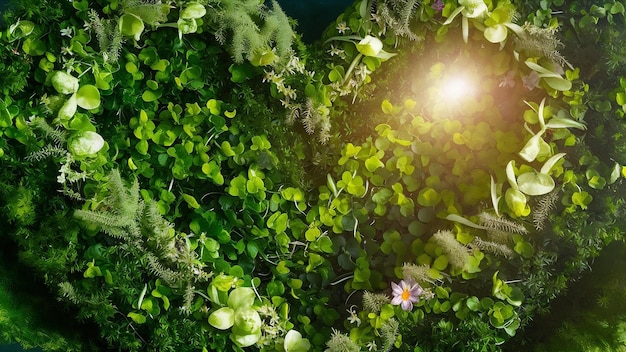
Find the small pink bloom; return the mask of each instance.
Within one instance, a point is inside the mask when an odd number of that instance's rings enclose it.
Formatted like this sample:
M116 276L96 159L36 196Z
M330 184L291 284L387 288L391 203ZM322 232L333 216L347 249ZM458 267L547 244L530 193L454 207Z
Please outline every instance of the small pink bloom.
M400 285L391 282L393 297L391 304L396 305L400 305L403 310L411 311L413 308L413 303L417 303L419 301L419 297L423 291L419 284L416 283L412 280L406 281L401 279Z
M537 73L536 71L531 71L531 73L527 76L523 77L522 80L524 85L527 89L532 90L535 88L539 87L539 82L540 78Z
M444 2L441 0L436 0L434 4L433 4L430 6L438 12L441 12L445 6Z

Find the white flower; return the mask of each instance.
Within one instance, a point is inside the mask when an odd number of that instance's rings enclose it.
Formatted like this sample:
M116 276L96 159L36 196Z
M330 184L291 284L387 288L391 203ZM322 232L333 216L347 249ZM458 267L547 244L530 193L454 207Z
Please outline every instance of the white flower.
M368 342L366 346L368 350L369 351L373 351L377 350L377 346L375 342L373 341L369 342Z
M348 321L352 324L356 324L358 328L359 327L361 323L361 321L357 314L355 310L356 306L354 305L348 309L346 310L350 315L350 317L348 317Z
M345 32L350 30L350 27L347 26L346 22L343 21L339 23L336 28L338 30L339 34L344 34Z
M70 27L66 27L68 28L62 29L60 31L61 36L65 36L69 38L72 38L73 34L73 29Z
M365 80L366 76L371 73L366 65L362 64L359 64L354 71L355 76L359 77L361 80Z
M332 56L338 55L340 58L345 58L345 52L343 49L337 48L333 45L331 45L331 49L327 52Z
M287 65L287 71L292 74L295 72L303 73L305 71L305 67L304 66L298 57L294 55L295 56L292 56Z
M265 74L263 80L264 83L269 81L273 81L276 76L275 72L272 70L270 71L265 71Z
M61 47L61 54L66 55L73 55L73 53L70 48L66 47Z

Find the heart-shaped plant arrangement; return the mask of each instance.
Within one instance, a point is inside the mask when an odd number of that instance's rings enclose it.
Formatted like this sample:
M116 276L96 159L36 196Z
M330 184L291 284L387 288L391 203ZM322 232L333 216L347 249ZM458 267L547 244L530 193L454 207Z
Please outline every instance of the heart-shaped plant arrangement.
M73 306L80 318L92 321L111 348L132 351L331 351L450 350L462 342L458 350L496 350L532 320L550 301L593 253L552 258L561 246L583 245L566 222L575 217L577 226L588 224L594 193L618 189L624 170L620 163L598 156L585 144L588 85L579 79L580 71L559 54L555 20L520 23L516 6L507 0L440 1L358 0L336 19L315 45L304 46L278 3L253 0L154 1L140 0L76 0L24 11L17 4L1 33L3 72L17 72L6 79L0 98L0 191L11 238L19 247L20 258L37 272L60 301ZM625 104L623 83L614 95L619 108ZM623 16L624 9L609 7L614 16ZM605 204L613 213L617 215L617 201Z

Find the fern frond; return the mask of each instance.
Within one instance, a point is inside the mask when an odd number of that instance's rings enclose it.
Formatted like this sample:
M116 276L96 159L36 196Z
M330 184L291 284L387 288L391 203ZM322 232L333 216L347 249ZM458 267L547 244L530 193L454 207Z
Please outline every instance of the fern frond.
M108 203L113 213L125 218L133 218L138 215L138 211L143 205L143 201L140 201L140 197L138 180L134 179L130 187L126 187L118 170L113 170L109 175L107 184L109 191Z
M95 33L101 53L105 62L113 62L118 61L124 39L121 33L117 28L117 22L110 20L105 20L101 19L95 10L91 9L88 14L89 21L88 25Z
M188 283L185 289L185 291L183 297L183 311L191 313L193 302L195 295L195 287L190 284L192 283Z
M503 244L489 241L485 241L478 237L475 237L473 241L469 245L473 247L477 248L483 251L508 258L513 257L513 252L510 248Z
M559 198L560 189L556 189L551 192L545 195L538 199L537 204L533 209L533 222L537 230L543 230L546 222L550 215L552 211L555 207Z
M426 265L418 265L410 263L405 263L402 269L403 277L406 279L413 279L416 283L430 282L432 281L429 275L430 266Z
M563 46L562 42L556 37L556 28L542 28L526 22L522 27L524 33L520 36L516 36L514 42L518 51L524 52L527 56L534 57L544 57L559 65L569 65L563 56L559 53L558 49Z
M419 1L415 0L388 0L380 3L377 6L377 18L380 18L380 21L385 30L390 30L395 34L402 37L406 37L412 40L416 40L419 38L410 28L412 20L416 13L419 6Z
M178 273L175 272L161 264L158 258L153 254L147 251L146 257L148 264L149 270L155 275L161 278L169 284L173 284L177 282Z
M390 303L390 299L387 295L380 293L373 293L366 290L363 295L363 306L366 311L375 313L379 313L384 305Z
M482 212L479 216L479 220L480 224L492 230L506 232L514 234L527 234L528 230L521 224L507 219L503 217L499 217L492 214L486 212Z
M163 7L169 5L163 5L160 0L123 0L121 3L123 11L137 16L143 20L146 23L150 25L156 25L167 20L166 12Z
M245 59L250 59L256 54L274 48L281 59L286 59L291 49L295 35L288 18L275 0L271 9L255 0L221 0L217 6L207 8L208 18L215 28L214 33L217 40L223 44L229 43L230 52L235 62L240 63ZM231 35L230 41L226 38Z
M110 228L122 227L130 225L132 223L132 219L130 218L116 216L109 213L95 211L83 210L79 209L74 212L74 216L78 219L87 222Z
M43 132L45 138L50 139L58 146L66 142L67 132L57 127L55 128L49 125L45 119L40 117L37 117L30 122L31 126Z
M383 342L382 351L386 352L391 351L395 344L398 333L399 326L399 322L394 318L390 318L390 319L386 321L383 325L381 329L381 333Z
M68 154L67 150L58 146L54 145L47 145L37 152L33 152L26 156L26 160L31 162L38 161L36 162L52 157L60 158L64 157Z
M334 329L330 339L327 343L327 348L324 352L360 352L361 350L359 346L347 335L340 332Z
M84 300L84 299L79 296L76 292L72 284L66 281L58 284L59 290L59 297L61 297L65 298L74 304L78 305L85 301Z
M468 250L469 249L455 239L455 235L450 231L439 231L434 234L432 238L435 242L443 248L444 253L446 253L450 264L454 267L458 269L464 268L470 257Z

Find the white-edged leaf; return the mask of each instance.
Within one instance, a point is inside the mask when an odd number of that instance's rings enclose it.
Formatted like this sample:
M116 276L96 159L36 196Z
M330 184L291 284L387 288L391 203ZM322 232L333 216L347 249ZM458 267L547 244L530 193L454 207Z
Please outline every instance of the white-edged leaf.
M547 175L555 164L562 158L567 154L565 153L559 153L553 156L545 162L540 171L540 173L545 174Z
M524 31L522 27L514 23L508 22L504 23L504 25L513 31L516 35L521 36L525 35L524 34Z
M488 228L484 226L474 223L456 214L449 214L446 218L447 220L460 223L467 226L478 229L488 230Z
M555 183L552 177L546 174L535 172L537 171L530 171L532 172L527 172L518 176L518 182L520 191L527 195L533 196L537 196L546 194L552 191L555 187Z
M531 162L535 160L539 154L542 148L542 138L541 134L536 134L528 140L526 144L518 154L526 161Z
M552 88L559 91L567 91L571 89L572 88L572 84L569 80L565 79L560 76L556 76L544 77L545 82Z
M456 16L462 12L465 8L464 6L460 6L453 11L448 18L443 24L443 25L447 25L451 23L456 17Z
M491 183L491 188L490 186L491 194L491 198L493 206L497 216L500 216L499 211L499 206L498 206L500 198L502 197L497 195L497 185L492 175L490 175Z
M525 64L530 68L540 74L548 75L552 75L556 74L556 73L542 66L531 61L525 61Z
M506 169L506 173L509 183L513 189L517 190L518 186L514 171L514 161L512 160L507 164Z

